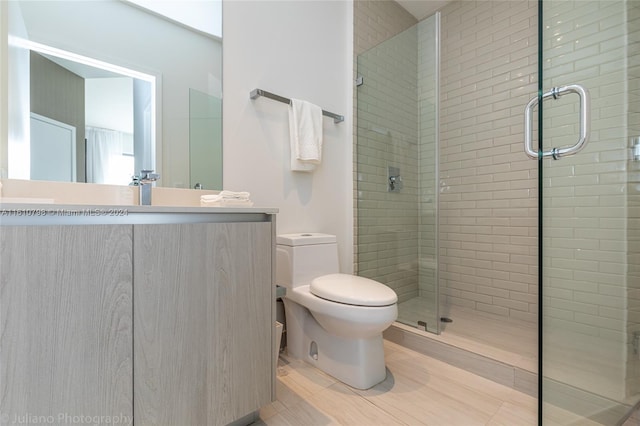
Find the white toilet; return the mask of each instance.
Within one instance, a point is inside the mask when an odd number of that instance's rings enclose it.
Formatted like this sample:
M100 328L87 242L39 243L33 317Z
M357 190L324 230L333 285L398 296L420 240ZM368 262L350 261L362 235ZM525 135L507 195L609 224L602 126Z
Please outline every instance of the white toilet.
M383 381L386 376L382 332L397 319L397 296L393 290L383 284L366 278L339 273L336 237L332 235L313 233L277 235L276 283L287 288L284 300L286 320L288 354L295 358L304 360L354 388L367 389Z

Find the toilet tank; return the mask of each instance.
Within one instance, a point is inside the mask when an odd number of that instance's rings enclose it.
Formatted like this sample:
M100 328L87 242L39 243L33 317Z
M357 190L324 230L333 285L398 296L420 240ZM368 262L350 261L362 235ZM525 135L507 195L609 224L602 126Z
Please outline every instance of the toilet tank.
M301 285L309 285L312 279L320 276L339 272L338 255L336 237L332 235L316 233L279 234L276 239L276 284L290 288Z

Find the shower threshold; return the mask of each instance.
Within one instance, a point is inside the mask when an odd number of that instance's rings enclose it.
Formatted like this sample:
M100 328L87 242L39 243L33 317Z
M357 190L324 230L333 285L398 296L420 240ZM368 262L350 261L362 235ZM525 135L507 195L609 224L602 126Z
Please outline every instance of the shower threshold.
M442 317L454 319L452 322L440 321L440 335L429 331L432 325L423 319L431 317L434 322L439 316L418 307L427 305L419 297L400 303L398 321L384 333L385 338L417 351L437 358L497 382L533 395L537 394L537 325L521 321L507 321L502 317L488 313L480 312L454 306L450 306ZM418 323L425 323L424 327Z

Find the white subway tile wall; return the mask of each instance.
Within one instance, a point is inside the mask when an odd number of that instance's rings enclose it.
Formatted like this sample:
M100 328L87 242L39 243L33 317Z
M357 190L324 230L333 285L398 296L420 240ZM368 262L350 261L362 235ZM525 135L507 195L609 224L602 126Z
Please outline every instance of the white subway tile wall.
M358 88L358 171L357 175L358 211L359 275L375 279L386 284L396 292L400 303L418 295L418 207L419 181L418 106L417 28L414 26L358 56L358 72L364 79L364 84ZM389 167L396 167L402 180L402 187L398 193L389 191Z
M442 9L442 24L440 96L440 228L440 292L448 304L531 322L537 321L537 164L523 153L524 107L537 92L537 1L469 1L454 1Z
M418 20L397 3L389 0L384 1L376 0L359 0L354 2L354 49L355 57L374 47L416 24Z
M632 182L634 164L629 160L629 131L638 131L638 110L637 71L625 65L637 63L637 47L627 43L629 39L638 38L638 2L584 1L552 1L544 3L544 33L543 80L545 89L575 83L583 85L591 94L591 138L586 148L576 156L543 162L544 250L545 339L550 343L545 354L546 375L618 401L639 393L638 356L633 347L633 331L638 332L638 277L626 273L634 271L634 240L638 241L638 228L634 228L633 204L637 204L637 190ZM569 95L543 104L545 149L574 145L577 140L579 120L577 95ZM579 356L578 362L568 362L570 352Z
M416 24L417 20L408 12L394 1L382 1L360 0L354 2L354 82L358 75L357 60L359 55ZM357 110L358 106L358 89L354 84L354 115L354 136L353 141L354 157L354 195L354 273L359 274L358 207L357 191L358 165L358 134L357 130L358 122Z
M442 52L440 90L440 291L446 303L532 322L537 320L537 165L522 154L523 107L536 92L537 54L537 1L455 1L442 10ZM417 295L435 297L436 198L435 189L435 85L427 85L436 72L435 41L425 36L436 23L432 17L418 27L419 51L419 82L418 99L412 92L416 87L399 78L403 63L399 57L370 66L376 71L358 91L358 103L371 102L358 117L359 142L356 178L361 189L359 202L357 272L381 280L394 288L402 301ZM405 186L401 194L385 192L388 165L400 166ZM386 48L396 55L408 54L406 40L397 37L398 46ZM393 112L406 115L401 119L375 109L393 102ZM385 94L381 98L366 99L367 84ZM358 21L358 9L377 2L356 2L356 25ZM414 102L419 102L419 117L409 115ZM367 52L370 58L382 59L381 52ZM406 36L413 44L413 33Z
M436 111L437 61L436 54L435 17L432 17L361 54L358 58L358 74L364 78L364 83L358 90L358 152L357 159L358 246L358 274L383 282L396 291L400 302L419 296L425 297L419 317L410 319L415 325L419 319L426 322L435 332L437 295L435 282L436 262L436 208L437 204L436 159ZM397 168L402 180L400 192L389 191L389 167Z
M359 275L374 278L388 285L397 292L400 301L418 295L417 246L418 206L417 202L418 186L417 113L417 72L416 61L417 39L415 27L407 33L402 32L417 24L417 20L394 1L355 1L354 8L356 74L364 77L365 84L355 89L356 125L354 140L355 200L355 270ZM401 193L387 193L387 168L390 164L401 169L404 187ZM391 43L380 44L395 37Z
M628 299L627 326L628 343L627 348L627 394L633 394L640 392L640 361L637 351L633 349L634 333L640 333L640 170L640 161L633 161L629 163L627 182L628 212L627 247L627 295ZM628 69L627 84L629 99L627 114L627 125L628 135L634 137L640 136L640 51L638 47L640 42L640 2L627 2L627 65ZM608 246L620 246L620 241L608 242Z

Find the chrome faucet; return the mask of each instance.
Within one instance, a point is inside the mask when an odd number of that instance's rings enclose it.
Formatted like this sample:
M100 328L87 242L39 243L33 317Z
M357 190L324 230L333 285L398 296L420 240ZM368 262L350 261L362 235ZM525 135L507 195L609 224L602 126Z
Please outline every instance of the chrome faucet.
M137 182L137 186L139 186L139 205L151 205L152 197L152 189L153 183L159 179L160 175L156 173L152 170L142 170L139 176L134 178L134 182Z

